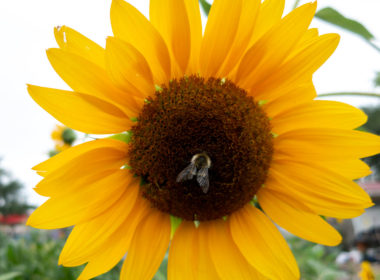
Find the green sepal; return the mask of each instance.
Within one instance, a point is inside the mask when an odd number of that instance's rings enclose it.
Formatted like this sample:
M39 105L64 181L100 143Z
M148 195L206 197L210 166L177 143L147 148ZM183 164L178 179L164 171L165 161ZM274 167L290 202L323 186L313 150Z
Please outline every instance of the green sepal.
M127 164L124 165L120 168L123 169L132 170L132 167Z
M127 143L127 144L131 142L132 132L130 131L126 131L128 132L125 132L113 135L107 138L117 140Z
M210 4L205 0L199 0L200 3L203 10L206 15L207 16L208 16L211 8L211 4Z
M182 221L182 219L171 215L170 214L171 230L170 239L172 239L175 233L175 232L180 225Z
M259 106L262 106L266 104L267 102L268 104L268 100L259 100L258 103Z
M277 133L271 132L273 138L277 138L279 135Z
M157 92L161 92L163 90L162 87L156 84L155 85L155 89Z

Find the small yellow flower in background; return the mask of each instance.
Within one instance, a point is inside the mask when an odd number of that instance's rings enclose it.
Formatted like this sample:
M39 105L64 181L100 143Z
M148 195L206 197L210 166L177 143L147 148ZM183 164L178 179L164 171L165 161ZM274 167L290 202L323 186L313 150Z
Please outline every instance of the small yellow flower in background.
M373 204L370 198L353 180L369 174L371 170L359 159L380 152L380 137L354 129L366 122L366 116L358 109L338 102L313 100L316 96L311 76L328 58L338 45L339 36L335 34L319 35L317 29L308 29L316 9L316 2L305 4L283 17L284 0L249 1L214 0L203 36L198 0L150 0L150 22L135 8L122 0L112 0L111 21L114 37L109 37L104 49L72 29L64 26L54 30L59 48L49 49L47 55L54 69L74 91L68 91L29 85L28 90L32 98L59 121L76 130L93 134L123 134L77 145L34 167L44 177L34 190L50 199L31 215L27 223L36 228L49 229L75 226L60 256L59 263L69 267L88 263L78 279L89 279L108 271L126 255L120 279L152 279L169 247L168 279L300 279L299 269L289 247L272 221L292 233L310 241L332 246L339 244L342 236L319 215L340 218L356 217ZM262 208L256 208L253 200L257 201Z
M54 155L67 149L71 147L76 139L76 135L74 131L70 128L62 125L56 125L55 129L52 131L51 136L55 143L55 150L50 152L51 155Z
M63 142L62 134L65 128L65 126L61 125L56 125L55 129L52 131L51 136L51 137L54 141L59 142L59 141Z
M55 145L55 150L59 152L61 152L65 150L66 150L71 147L71 146L65 143L61 144L60 143Z
M359 276L361 280L375 280L375 277L370 264L368 261L363 261L361 264L361 271L359 272Z

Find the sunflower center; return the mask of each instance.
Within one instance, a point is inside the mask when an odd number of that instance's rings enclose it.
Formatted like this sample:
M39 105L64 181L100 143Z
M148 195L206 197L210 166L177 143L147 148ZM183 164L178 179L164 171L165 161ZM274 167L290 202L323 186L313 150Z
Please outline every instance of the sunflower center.
M257 103L244 90L227 80L211 78L207 80L196 76L192 76L172 80L169 84L156 92L154 97L148 99L139 116L138 121L132 129L133 134L131 147L129 151L130 165L134 173L142 177L145 183L141 186L143 194L153 206L172 215L188 220L210 220L224 217L239 209L251 200L265 181L273 152L272 136L268 117Z

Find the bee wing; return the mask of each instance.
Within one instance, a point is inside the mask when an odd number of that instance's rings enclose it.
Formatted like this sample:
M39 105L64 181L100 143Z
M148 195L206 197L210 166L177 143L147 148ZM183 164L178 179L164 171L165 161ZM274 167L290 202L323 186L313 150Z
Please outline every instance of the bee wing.
M177 177L176 182L182 182L187 180L191 180L196 173L196 167L194 163L190 163L185 169L181 171Z
M208 192L209 188L209 182L208 169L207 167L203 167L198 171L197 176L197 181L202 189L203 192L206 193Z

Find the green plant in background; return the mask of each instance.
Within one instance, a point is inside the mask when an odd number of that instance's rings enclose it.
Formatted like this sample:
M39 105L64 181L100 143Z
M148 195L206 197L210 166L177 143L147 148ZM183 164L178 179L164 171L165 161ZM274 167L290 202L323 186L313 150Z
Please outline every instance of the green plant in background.
M368 116L368 122L361 127L366 131L380 135L380 106L368 106L370 107L365 107L361 108ZM365 159L365 160L371 167L375 172L375 178L380 181L380 155L376 155L371 157Z
M302 277L303 280L315 280L320 279L327 280L348 279L352 279L348 273L343 271L335 264L335 260L340 251L340 247L329 247L323 246L319 244L315 244L301 239L297 237L290 237L287 241L291 247L300 268Z
M32 231L20 239L12 239L3 234L0 237L0 280L53 280L76 280L82 268L70 268L57 266L58 257L64 243L63 238L53 239L48 232L42 232ZM120 267L116 267L113 271L99 279L106 280L117 280L119 275Z
M60 237L52 238L52 232L32 231L18 239L11 238L0 232L0 280L76 280L83 268L84 267L69 267L57 266L58 258L64 244L64 238ZM118 280L120 272L121 266L120 264L104 275L94 278L100 280ZM160 268L153 280L166 280L167 257L166 256Z
M15 214L21 215L26 213L28 209L35 208L28 204L22 196L21 193L23 186L20 182L11 178L7 171L1 168L0 169L0 216L5 216Z

